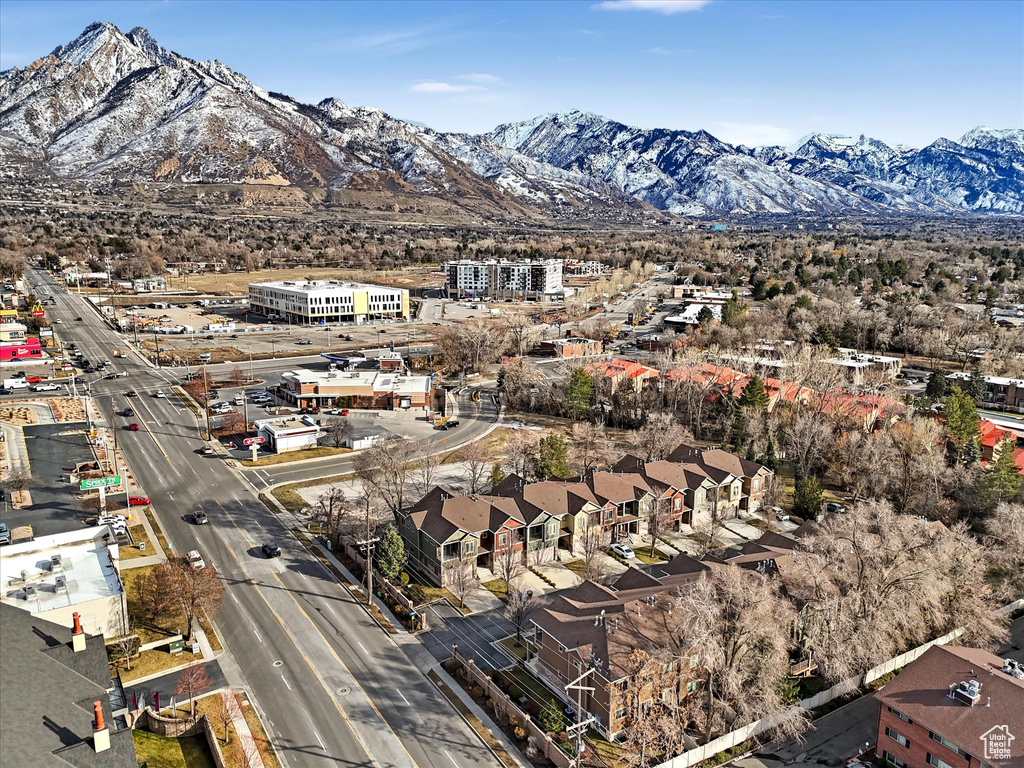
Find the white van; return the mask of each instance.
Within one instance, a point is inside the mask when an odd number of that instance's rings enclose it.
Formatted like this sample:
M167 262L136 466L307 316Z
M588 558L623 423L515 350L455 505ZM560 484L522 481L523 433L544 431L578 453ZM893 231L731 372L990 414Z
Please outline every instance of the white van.
M187 560L194 569L201 569L205 568L205 562L200 554L197 550L192 550L187 553Z
M211 359L211 354L209 353L201 353L199 356L199 360L202 362L209 362Z

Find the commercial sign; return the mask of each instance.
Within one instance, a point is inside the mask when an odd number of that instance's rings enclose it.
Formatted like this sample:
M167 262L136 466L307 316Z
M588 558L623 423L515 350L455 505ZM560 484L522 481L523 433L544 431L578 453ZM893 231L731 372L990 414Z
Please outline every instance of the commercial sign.
M121 476L117 475L107 477L81 480L81 490L85 490L103 487L116 486L121 484Z
M265 438L261 436L257 437L253 437L247 438L243 440L243 444L247 446L262 444L265 442Z
M18 342L6 342L0 343L0 360L11 360L17 358L39 357L42 353L39 338L32 337Z

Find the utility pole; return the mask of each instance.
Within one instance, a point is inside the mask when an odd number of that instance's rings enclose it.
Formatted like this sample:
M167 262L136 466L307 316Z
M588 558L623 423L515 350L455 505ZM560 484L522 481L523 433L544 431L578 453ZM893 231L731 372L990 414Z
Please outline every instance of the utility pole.
M154 338L156 345L156 363L157 369L161 367L160 359L159 336L154 330Z
M114 404L114 398L111 394L109 398L111 414L111 429L113 437L113 458L114 474L118 475L117 450L117 440L116 411Z
M207 435L207 440L211 439L212 435L210 417L209 402L210 398L209 393L209 386L207 368L204 366L202 370L203 372L204 409L206 417Z
M366 517L366 538L360 541L357 541L357 545L366 547L367 567L366 566L367 584L367 605L372 607L373 585L373 580L372 557L375 544L380 541L378 537L370 537L370 511L371 503L368 497L365 501Z
M576 711L576 723L567 727L567 732L570 737L576 736L576 753L571 764L574 768L581 765L581 758L584 747L584 737L586 726L595 721L592 716L583 721L582 695L584 691L592 692L596 689L591 686L585 686L581 684L585 679L595 671L593 665L574 680L567 684L564 689L568 695L570 691L576 691L577 706ZM605 620L604 611L598 620L602 626Z

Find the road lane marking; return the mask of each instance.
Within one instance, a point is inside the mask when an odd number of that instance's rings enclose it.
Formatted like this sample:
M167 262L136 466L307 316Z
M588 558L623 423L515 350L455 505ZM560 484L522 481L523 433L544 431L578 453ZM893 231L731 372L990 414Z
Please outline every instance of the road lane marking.
M411 706L410 702L408 701L400 689L396 689L399 695L405 703L407 706Z
M284 683L290 692L292 688L288 682L284 675L281 675L281 678Z
M332 614L336 614L334 610L329 603L326 606L326 607Z
M327 750L325 745L318 733L314 730L314 734L320 744L322 749L326 752Z
M237 598L234 594L229 592L229 595L236 603L237 604L241 605L240 604L237 599Z
M364 654L369 655L365 648L362 644L361 642L357 641L357 643L362 650Z
M253 631L255 635L262 645L263 641L261 637L254 627Z
M446 755L448 756L452 763L452 764L456 766L456 768L460 768L454 759L447 750L444 750Z

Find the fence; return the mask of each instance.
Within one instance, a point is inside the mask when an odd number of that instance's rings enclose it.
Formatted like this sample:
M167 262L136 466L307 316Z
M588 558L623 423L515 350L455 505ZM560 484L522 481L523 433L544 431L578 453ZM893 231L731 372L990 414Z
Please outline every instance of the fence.
M470 681L482 688L484 695L490 702L496 721L507 723L514 719L523 729L529 746L551 762L558 768L569 768L573 761L551 737L511 700L488 675L478 668L473 660L463 657L456 649L453 655L453 661L463 670Z
M204 713L197 718L180 719L162 716L155 712L152 708L148 707L133 716L129 712L128 721L132 728L142 728L158 735L166 737L177 738L193 736L202 733L205 737L214 761L215 768L230 768L225 761L220 745L208 716Z
M374 585L389 595L409 613L415 610L414 606L411 600L407 597L396 587L385 580L375 568L374 571ZM359 566L365 574L366 568L366 558L362 556L351 542L345 540L344 545L344 550L347 556L351 558L355 564Z
M797 706L808 711L856 690L914 661L932 646L947 644L961 635L964 629L956 629L951 632L886 661L859 676L845 680L814 696L800 701ZM774 725L772 718L765 718L735 730L703 745L687 751L660 764L657 768L688 768L771 729ZM1002 616L1024 608L1024 598L1013 602L995 611L996 616Z

